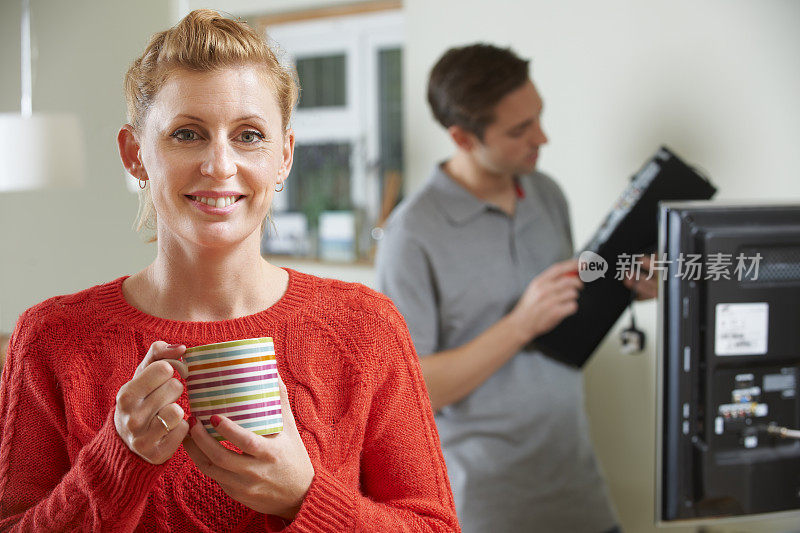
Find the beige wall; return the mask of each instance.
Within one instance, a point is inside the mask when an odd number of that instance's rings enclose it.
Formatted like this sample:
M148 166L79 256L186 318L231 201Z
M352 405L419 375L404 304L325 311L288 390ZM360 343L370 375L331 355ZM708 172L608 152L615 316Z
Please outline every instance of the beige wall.
M449 155L452 146L434 122L424 102L425 77L436 58L448 47L481 40L512 47L532 60L533 77L545 101L544 126L551 142L540 155L540 167L560 181L571 204L577 246L581 246L599 222L628 179L662 142L689 161L703 167L720 189L719 198L757 199L776 198L800 202L800 98L800 32L800 2L707 0L703 1L567 0L561 2L494 0L406 0L405 112L409 189L414 189L427 177L432 163ZM635 532L653 531L654 495L654 379L655 303L639 304L636 316L648 332L647 352L636 356L621 356L616 335L610 335L586 370L586 393L594 440L625 530ZM726 529L734 531L780 531L799 528L787 520L767 523L758 521Z
M244 16L252 14L260 14L289 12L347 4L366 3L370 0L178 0L182 8L189 10L205 8L213 9L223 12L231 13L237 16Z
M0 193L0 331L9 331L25 308L48 297L78 290L142 268L153 256L154 248L141 242L130 228L137 210L136 196L126 191L115 140L117 129L126 121L121 79L127 66L143 48L150 34L170 23L169 2L154 0L131 2L116 0L100 2L89 0L54 1L31 0L32 34L38 57L34 64L33 111L60 111L77 113L82 121L87 162L86 185L80 189L38 192ZM17 0L4 0L0 5L0 69L0 112L19 112L19 22L20 6ZM60 131L53 131L41 144L58 143Z

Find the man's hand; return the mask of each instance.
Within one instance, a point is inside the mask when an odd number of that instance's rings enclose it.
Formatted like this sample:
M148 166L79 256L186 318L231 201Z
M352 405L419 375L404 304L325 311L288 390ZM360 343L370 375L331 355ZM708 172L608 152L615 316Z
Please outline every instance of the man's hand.
M651 261L649 257L645 256L641 258L641 270L635 273L633 269L626 273L623 283L626 287L636 293L636 300L648 300L656 297L658 292L658 283L657 274L650 276L651 266Z
M577 277L578 267L577 259L571 259L552 265L532 280L510 314L516 321L529 340L548 332L557 326L564 318L575 313L578 309L577 300L584 283Z

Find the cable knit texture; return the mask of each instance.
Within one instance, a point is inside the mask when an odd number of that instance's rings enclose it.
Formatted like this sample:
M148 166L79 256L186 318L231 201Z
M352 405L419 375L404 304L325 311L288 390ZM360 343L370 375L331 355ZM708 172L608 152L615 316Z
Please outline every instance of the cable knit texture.
M336 531L458 531L454 504L421 371L405 323L388 298L360 285L318 278L289 270L290 280L286 294L272 307L255 315L218 322L178 322L147 315L127 304L122 293L123 278L71 295L52 298L24 312L12 337L0 394L0 530L171 531ZM158 340L190 346L258 336L273 336L279 371L287 387L291 406L316 474L297 517L287 526L281 518L257 513L227 497L216 482L199 472L182 447L163 465L150 465L131 452L116 433L113 418L117 390L131 378L151 343ZM185 392L178 402L189 413Z

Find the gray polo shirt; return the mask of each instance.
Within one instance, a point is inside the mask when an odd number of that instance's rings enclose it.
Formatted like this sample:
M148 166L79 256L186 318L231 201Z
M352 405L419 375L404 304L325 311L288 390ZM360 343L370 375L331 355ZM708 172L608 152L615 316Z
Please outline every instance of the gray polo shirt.
M435 417L461 524L465 532L539 531L544 532L597 533L612 528L616 521L592 450L585 413L581 372L535 352L520 352L466 398L441 410ZM422 356L463 345L487 329L509 312L531 280L547 267L572 255L573 250L567 203L556 182L538 172L518 179L525 196L519 199L513 218L492 205L481 201L451 179L437 166L427 184L401 204L389 219L377 258L378 288L392 299L406 320L418 354Z

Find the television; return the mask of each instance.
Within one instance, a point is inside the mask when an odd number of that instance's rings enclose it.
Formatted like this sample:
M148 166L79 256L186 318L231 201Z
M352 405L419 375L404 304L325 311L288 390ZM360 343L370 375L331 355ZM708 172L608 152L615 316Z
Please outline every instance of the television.
M724 205L703 201L660 204L658 261L660 265L657 397L656 523L681 523L778 513L800 519L800 411L800 205Z

